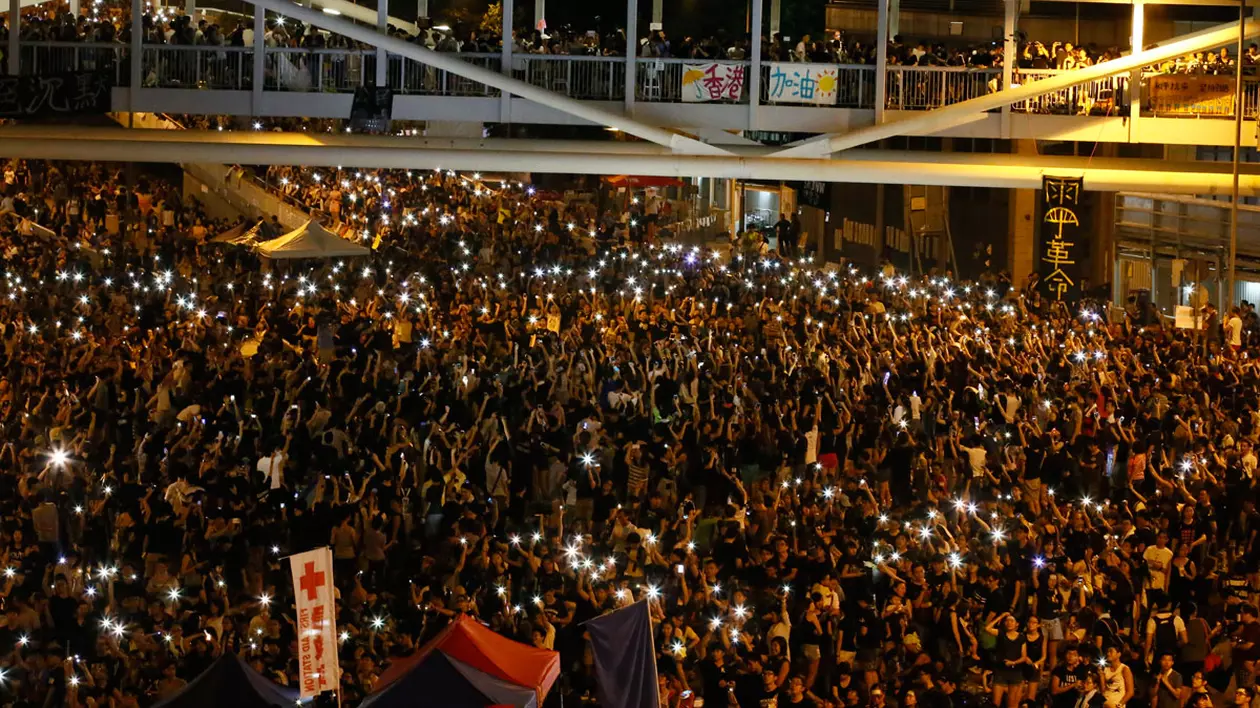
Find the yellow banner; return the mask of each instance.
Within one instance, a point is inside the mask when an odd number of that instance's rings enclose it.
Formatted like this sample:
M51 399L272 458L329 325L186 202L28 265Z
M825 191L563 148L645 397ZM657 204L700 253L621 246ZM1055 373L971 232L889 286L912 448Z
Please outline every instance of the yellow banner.
M1228 116L1233 114L1235 86L1233 77L1218 76L1162 75L1148 78L1150 108L1158 115L1215 115Z

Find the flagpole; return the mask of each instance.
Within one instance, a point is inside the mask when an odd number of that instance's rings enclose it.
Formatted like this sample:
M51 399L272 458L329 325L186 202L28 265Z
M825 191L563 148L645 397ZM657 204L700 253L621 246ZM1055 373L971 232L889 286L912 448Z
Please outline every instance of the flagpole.
M649 647L655 647L655 641L651 608L652 599L649 596L645 601L645 605L648 615L648 621ZM655 661L650 662L653 679L652 689L657 699L657 707L661 708L659 704L659 675Z
M336 598L335 579L332 574L334 560L331 546L325 546L324 551L327 556L326 560L329 571L329 576L327 582L330 601L332 605L332 611L330 621L333 627L332 637L333 645L336 649L333 655L337 673L335 695L336 693L337 708L342 708L342 691L340 661L338 655L340 648L336 626Z

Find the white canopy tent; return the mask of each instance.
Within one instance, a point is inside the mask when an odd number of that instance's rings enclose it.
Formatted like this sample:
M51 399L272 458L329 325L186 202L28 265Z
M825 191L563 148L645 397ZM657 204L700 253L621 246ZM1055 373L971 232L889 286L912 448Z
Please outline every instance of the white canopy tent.
M259 243L256 248L260 255L274 259L290 259L364 256L370 254L371 249L351 242L328 230L314 221L308 221L300 227L289 233L272 240Z

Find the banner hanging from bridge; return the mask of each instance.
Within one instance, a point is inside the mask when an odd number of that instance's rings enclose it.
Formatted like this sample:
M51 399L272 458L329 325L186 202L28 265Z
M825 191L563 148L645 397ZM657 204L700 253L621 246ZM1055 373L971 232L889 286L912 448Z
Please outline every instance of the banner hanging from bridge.
M1077 301L1081 296L1084 273L1083 263L1087 260L1089 248L1087 243L1089 218L1082 177L1043 177L1039 248L1039 264L1040 284L1046 297L1059 301Z
M104 114L111 110L112 77L106 72L82 71L53 74L0 77L0 118L10 119L33 118L46 118L90 114Z
M787 63L770 63L767 91L768 101L776 103L799 103L830 106L837 104L838 92L838 66L825 64Z
M1234 77L1228 76L1191 75L1162 75L1148 78L1149 97L1148 106L1155 115L1209 115L1232 116L1235 91Z
M746 69L743 65L725 63L711 62L702 64L684 64L682 76L682 89L681 94L683 102L739 101L743 94Z

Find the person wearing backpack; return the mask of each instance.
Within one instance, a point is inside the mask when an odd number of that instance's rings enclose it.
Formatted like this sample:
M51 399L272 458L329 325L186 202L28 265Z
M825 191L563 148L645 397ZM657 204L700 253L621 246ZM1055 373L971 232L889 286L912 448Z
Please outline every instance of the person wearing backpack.
M1173 612L1170 601L1164 593L1151 592L1156 609L1148 619L1146 628L1145 655L1148 664L1153 664L1155 657L1167 653L1177 656L1180 652L1180 647L1186 643L1187 633L1185 624L1181 618Z
M1212 631L1206 620L1198 616L1197 605L1192 602L1186 602L1181 607L1181 612L1185 617L1184 621L1186 628L1186 640L1181 648L1178 671L1183 676L1193 676L1195 672L1202 671L1207 657L1211 650Z

